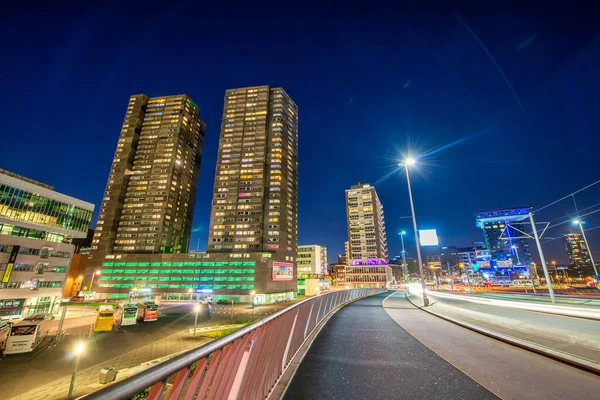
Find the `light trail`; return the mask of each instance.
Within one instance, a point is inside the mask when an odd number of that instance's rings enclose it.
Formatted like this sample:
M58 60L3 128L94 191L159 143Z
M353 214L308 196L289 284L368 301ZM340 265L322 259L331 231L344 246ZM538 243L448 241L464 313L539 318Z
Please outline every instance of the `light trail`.
M457 300L500 307L547 313L565 316L585 318L600 320L600 309L594 309L588 308L553 305L547 305L517 301L472 297L465 295L458 295L427 290L428 297ZM422 296L422 292L418 286L414 284L409 284L411 293ZM447 303L442 303L447 306L454 306Z

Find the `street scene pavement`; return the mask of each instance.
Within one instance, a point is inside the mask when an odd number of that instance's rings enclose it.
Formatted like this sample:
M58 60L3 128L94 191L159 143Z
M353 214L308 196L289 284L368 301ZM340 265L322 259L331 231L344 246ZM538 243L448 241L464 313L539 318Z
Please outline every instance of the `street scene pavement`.
M341 309L327 323L315 340L289 386L285 399L398 399L402 398L411 399L437 398L452 399L493 399L498 397L417 340L390 318L382 306L382 302L390 293L386 293L360 300ZM422 312L408 304L405 312L413 314Z
M53 321L51 333L34 352L5 356L0 361L2 399L41 399L45 400L66 398L73 368L73 351L77 343L83 342L84 346L75 387L74 396L80 396L102 387L99 383L99 373L102 368L110 367L120 370L133 367L196 347L209 340L204 338L192 338L188 330L194 326L195 314L193 310L194 303L166 303L161 310L161 315L157 321L140 323L110 332L91 334L95 316L77 316L77 310L70 314L71 318L65 319L63 327L65 333L58 343L54 344L54 334L57 330L59 320ZM236 306L224 305L203 306L198 316L198 328L230 324L233 321L247 321L263 317L290 305L292 303L278 303L269 305L262 305L252 309L249 304L241 304Z
M403 292L396 292L383 303L386 313L407 332L441 357L502 398L511 399L597 399L600 382L599 376L537 354L480 334L419 310L408 302Z

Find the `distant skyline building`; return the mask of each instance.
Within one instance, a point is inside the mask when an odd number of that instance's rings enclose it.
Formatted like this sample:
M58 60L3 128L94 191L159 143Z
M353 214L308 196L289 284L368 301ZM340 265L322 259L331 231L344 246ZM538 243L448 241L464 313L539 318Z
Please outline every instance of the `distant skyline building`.
M184 253L188 251L206 124L200 119L199 110L195 103L185 94L150 98L143 94L130 96L101 205L91 251L106 253Z
M62 299L66 280L75 248L72 240L86 237L94 208L93 204L54 191L53 187L19 175L0 169L0 319L16 319L37 313L55 313Z
M348 250L349 260L362 260L366 265L367 259L382 259L387 262L388 258L388 254L384 214L383 208L376 191L374 187L369 184L361 184L359 183L346 190L346 205L349 249Z
M325 246L317 245L300 245L298 248L298 255L297 260L298 274L327 274L327 249Z
M491 258L495 261L500 260L509 260L515 265L528 265L532 263L532 258L529 246L529 242L523 233L517 231L515 227L521 230L529 226L528 215L529 217L530 207L522 207L520 208L488 211L477 213L476 218L476 223L477 227L481 228L484 236L486 248L490 251Z
M563 242L570 264L572 267L585 273L589 273L593 272L589 250L586 245L581 232L579 229L569 228L565 228L563 231Z

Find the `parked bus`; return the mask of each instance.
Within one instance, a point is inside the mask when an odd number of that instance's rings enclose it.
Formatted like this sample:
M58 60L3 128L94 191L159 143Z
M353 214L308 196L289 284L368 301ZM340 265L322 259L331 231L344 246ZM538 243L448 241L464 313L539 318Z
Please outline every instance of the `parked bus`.
M152 321L156 321L158 318L158 310L159 306L154 303L143 303L138 306L137 320L141 322L142 321L147 322Z
M135 325L137 322L138 305L134 304L123 304L118 306L115 318L115 324L118 326L122 326Z
M0 355L2 355L6 345L7 340L11 331L12 323L7 321L0 321Z
M32 352L48 334L51 323L54 317L48 314L36 314L25 318L11 327L11 331L6 343L6 348L3 354L15 354L28 352Z
M115 321L115 314L114 310L112 306L107 306L101 305L99 309L94 326L94 332L111 331Z

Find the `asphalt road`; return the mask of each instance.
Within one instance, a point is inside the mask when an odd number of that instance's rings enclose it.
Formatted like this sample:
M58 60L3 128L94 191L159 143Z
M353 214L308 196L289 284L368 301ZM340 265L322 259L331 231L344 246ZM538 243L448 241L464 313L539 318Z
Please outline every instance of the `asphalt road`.
M100 332L89 337L94 318L86 317L65 320L66 333L56 346L53 342L53 337L48 336L34 352L6 356L0 359L0 386L3 398L8 398L54 381L72 373L73 366L72 351L78 342L84 340L85 350L78 369L83 370L119 356L123 354L161 340L194 325L193 303L167 304L161 311L161 316L157 321L140 323L110 332ZM211 308L210 319L206 305L199 314L198 327L227 324L231 321L231 306L215 305ZM251 320L253 311L247 304L233 307L233 320ZM290 305L290 303L277 303L279 304L261 306L254 309L254 317L258 318Z
M476 382L432 351L408 333L388 316L381 304L390 293L359 300L341 309L328 322L317 337L296 373L285 395L285 399L414 399L496 399L495 395ZM410 305L410 312L417 313L422 312Z
M433 302L437 302L459 308L463 310L470 310L484 313L500 317L508 318L527 322L541 327L546 326L550 329L553 328L558 328L588 335L597 335L600 331L600 321L563 316L552 314L522 310L514 308L501 307L491 304L476 303L469 301L467 296L465 299L457 298L447 298L443 297L444 293L437 294L434 292L430 292L430 296ZM492 296L486 295L484 296L477 296L504 300L525 301L519 297L512 299L512 295L496 295Z
M600 387L600 377L595 375L474 332L417 309L406 300L404 293L398 292L384 302L385 310L395 322L426 346L502 398L511 399L598 399L598 391Z

